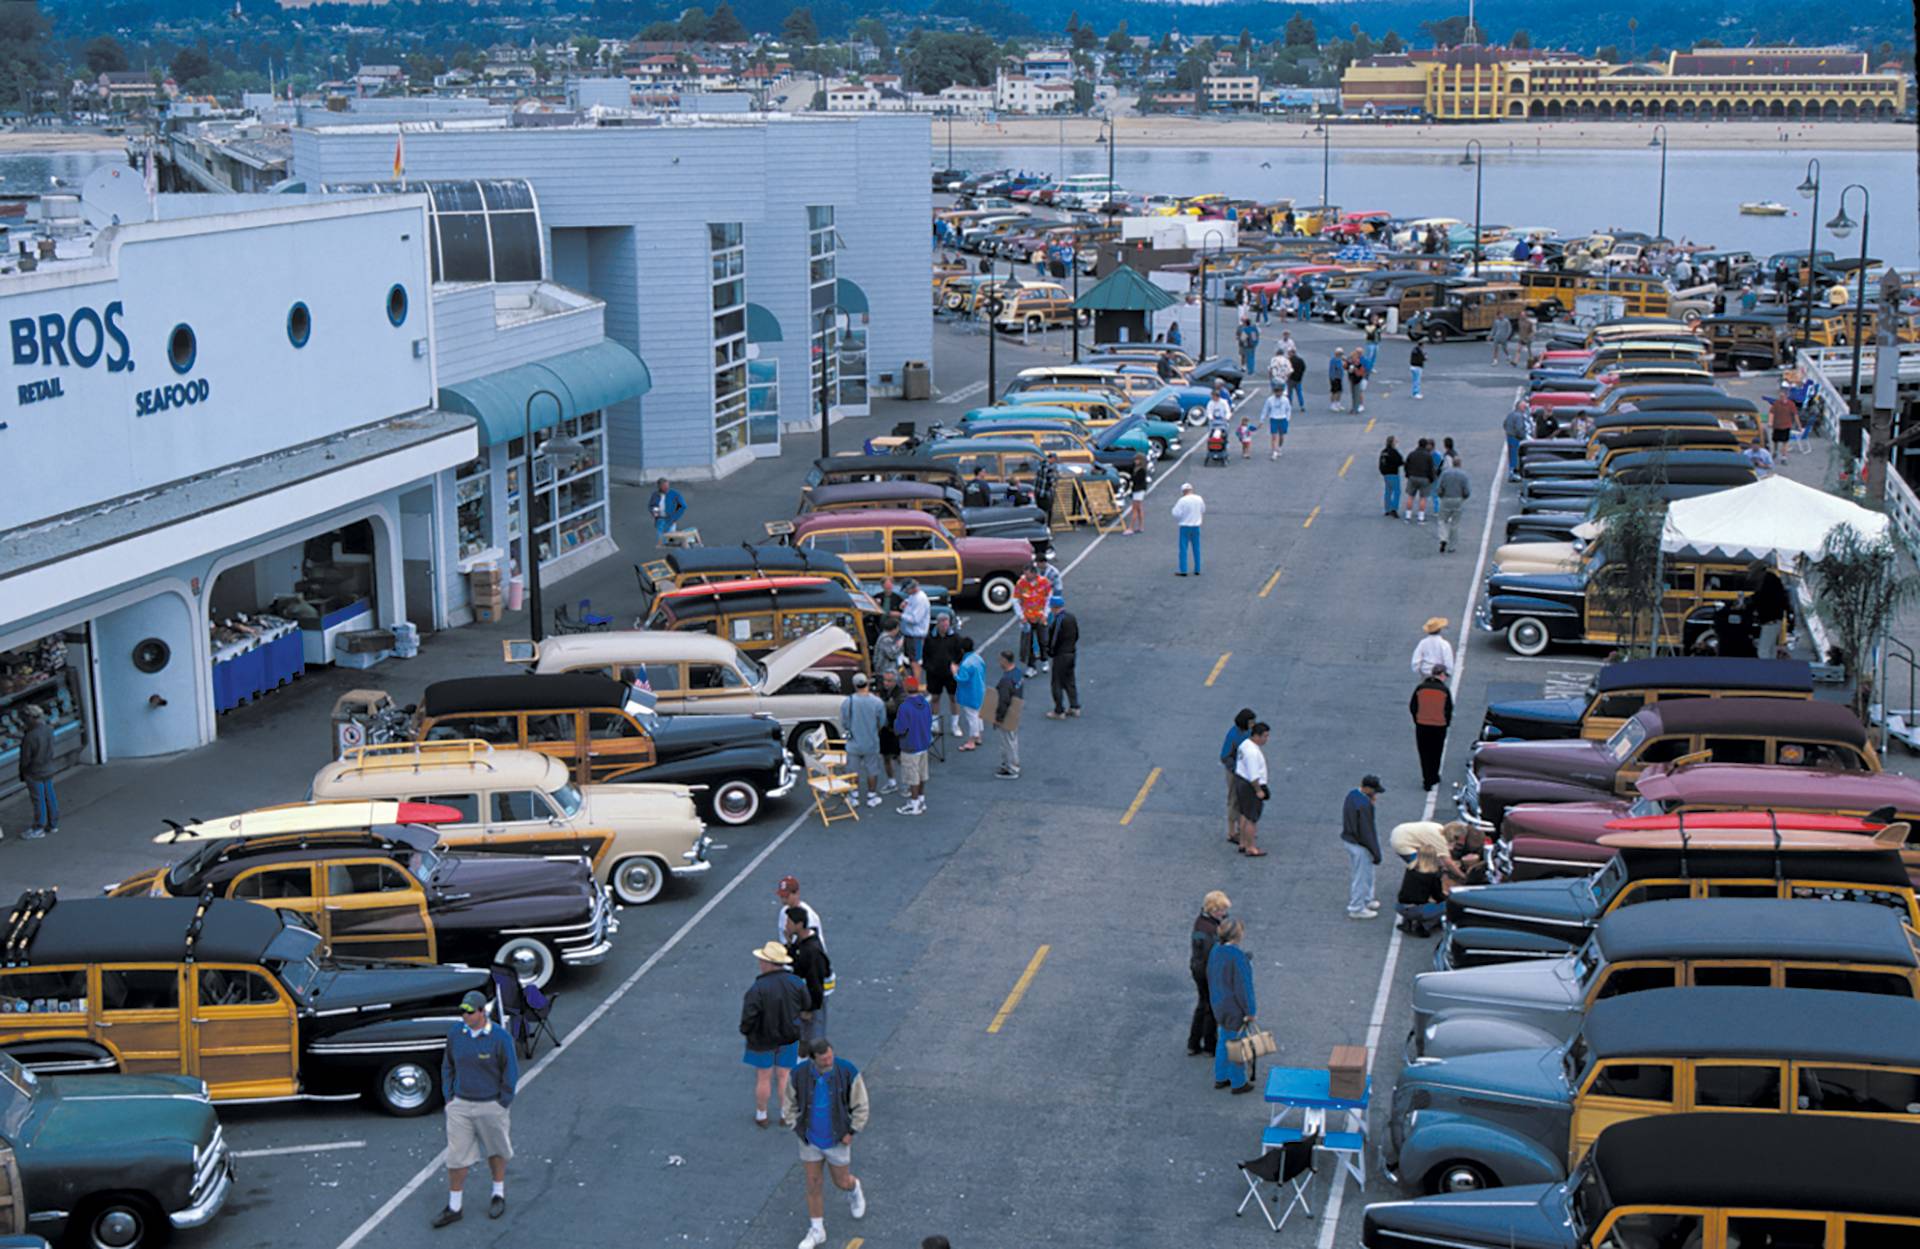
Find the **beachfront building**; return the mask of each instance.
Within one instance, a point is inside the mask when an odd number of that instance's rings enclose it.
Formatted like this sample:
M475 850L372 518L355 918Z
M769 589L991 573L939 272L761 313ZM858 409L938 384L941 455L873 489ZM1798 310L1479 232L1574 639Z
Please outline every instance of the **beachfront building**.
M1046 81L1072 82L1076 76L1071 53L1064 49L1051 48L1036 50L1026 53L1021 62L1021 73L1027 78Z
M1048 114L1071 109L1075 100L1071 82L1054 79L1036 79L1017 74L1001 74L995 82L994 106L999 112L1022 114Z
M32 701L51 715L61 764L166 754L214 740L217 714L341 657L340 634L412 621L425 630L447 621L437 584L453 574L453 472L480 453L475 420L437 405L426 197L417 194L324 201L296 195L158 197L162 219L153 221L137 173L103 166L85 184L85 219L120 222L91 236L63 236L45 261L0 275L0 316L10 328L12 375L0 413L0 460L11 467L0 499L0 722L0 794L13 780L19 710Z
M1370 57L1349 67L1342 78L1342 107L1346 112L1386 116L1415 114L1441 121L1662 119L1695 120L1891 120L1906 111L1906 84L1903 74L1871 71L1866 53L1840 48L1706 48L1670 53L1664 65L1618 65L1563 51L1466 46Z
M1205 100L1207 109L1217 111L1257 111L1261 105L1261 79L1256 75L1208 75L1202 79L1201 93Z
M925 288L926 239L932 197L926 178L900 175L928 164L931 126L925 115L864 112L846 114L690 116L607 114L593 121L518 127L496 119L406 127L406 180L526 179L537 198L539 230L552 281L605 302L606 336L646 362L652 388L644 399L615 402L605 408L607 457L614 480L643 483L657 476L713 478L780 451L785 434L817 427L822 366L833 417L866 413L872 393L897 389L905 361L932 359L931 311ZM293 175L310 187L390 182L398 133L393 124L338 124L314 117L293 132ZM817 433L799 444L804 455L817 454Z

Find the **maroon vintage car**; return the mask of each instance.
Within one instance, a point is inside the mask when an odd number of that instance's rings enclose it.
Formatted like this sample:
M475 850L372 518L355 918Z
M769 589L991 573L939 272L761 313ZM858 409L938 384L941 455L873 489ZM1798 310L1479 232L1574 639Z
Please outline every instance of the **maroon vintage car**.
M1641 798L1630 804L1624 800L1516 805L1506 811L1503 829L1508 841L1512 880L1590 874L1612 857L1613 851L1597 843L1610 832L1608 822L1631 816L1724 811L1774 811L1782 814L1845 815L1907 822L1920 831L1920 780L1890 773L1835 773L1788 766L1702 763L1674 769L1659 764L1646 770L1636 782ZM1920 872L1920 832L1915 833L1902 853L1911 872Z

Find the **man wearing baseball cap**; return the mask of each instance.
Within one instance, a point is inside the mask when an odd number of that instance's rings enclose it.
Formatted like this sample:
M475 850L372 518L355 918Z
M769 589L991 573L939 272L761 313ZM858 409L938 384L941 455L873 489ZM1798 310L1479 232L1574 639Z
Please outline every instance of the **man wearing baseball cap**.
M1374 918L1379 913L1379 904L1375 896L1374 869L1382 862L1376 828L1374 799L1385 789L1378 775L1367 774L1347 796L1343 807L1341 840L1349 856L1351 873L1347 913L1349 919L1362 920Z
M461 1023L450 1028L442 1063L441 1079L445 1102L449 1191L446 1206L432 1221L433 1228L442 1228L462 1219L463 1189L468 1170L484 1157L490 1170L492 1182L488 1216L496 1220L505 1213L504 1184L507 1160L512 1156L509 1108L514 1098L518 1075L515 1051L504 1027L495 1027L488 1013L488 998L479 991L468 992L460 1003Z
M899 814L916 816L926 814L925 788L928 777L928 751L932 743L932 708L921 690L921 682L911 673L904 680L905 698L895 716L893 727L901 742L900 781L909 791L908 801L896 809Z
M790 972L791 956L780 941L769 941L753 951L759 974L744 996L739 1029L746 1042L742 1062L755 1069L755 1126L768 1128L768 1104L777 1072L778 1095L784 1103L791 1068L797 1064L797 1044L801 1036L801 1015L810 1005L806 986Z

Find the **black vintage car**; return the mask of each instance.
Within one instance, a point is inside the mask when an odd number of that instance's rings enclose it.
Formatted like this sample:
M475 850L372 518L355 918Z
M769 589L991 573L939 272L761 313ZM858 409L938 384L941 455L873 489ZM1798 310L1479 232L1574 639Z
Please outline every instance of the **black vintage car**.
M1533 464L1590 459L1596 451L1604 451L1618 445L1627 434L1650 430L1713 431L1730 432L1720 417L1708 411L1658 410L1658 414L1636 410L1599 417L1593 422L1591 438L1561 437L1527 439L1521 443L1522 476Z
M1613 460L1607 476L1577 480L1538 480L1528 482L1521 491L1522 510L1568 510L1600 492L1608 482L1623 486L1683 485L1705 487L1713 490L1751 483L1755 478L1754 468L1742 452L1731 450L1699 450L1684 449L1639 451Z
M584 856L454 853L437 849L437 835L424 825L369 827L345 824L363 804L322 803L270 809L189 827L179 835L193 851L177 863L138 874L108 889L109 896L233 897L299 913L313 921L332 957L508 966L526 981L545 986L561 965L586 966L605 961L618 926L608 898ZM275 831L247 832L249 820Z
M1637 429L1600 441L1597 455L1592 458L1576 458L1529 456L1523 455L1520 474L1525 481L1594 481L1607 474L1615 464L1628 464L1627 457L1658 449L1670 452L1719 450L1739 452L1740 444L1737 434L1710 421Z
M41 1075L0 1053L0 1248L46 1249L47 1241L25 1232L29 1226L83 1246L144 1249L164 1242L172 1230L202 1227L220 1212L232 1190L232 1158L201 1081L166 1075L91 1077Z
M1580 696L1509 699L1488 704L1479 737L1484 741L1573 739L1606 740L1625 719L1653 702L1720 696L1812 696L1811 671L1805 661L1723 657L1643 658L1611 664L1599 671Z
M23 897L9 917L0 955L0 1051L42 1075L87 1073L191 1076L215 1100L370 1099L392 1115L422 1115L438 1103L441 1055L464 993L492 990L488 971L469 967L333 962L320 957L321 935L295 913L237 901L160 898L54 900L48 890Z
M1911 1183L1912 1125L1845 1115L1739 1113L1659 1114L1609 1125L1569 1177L1555 1184L1534 1184L1370 1204L1364 1212L1361 1244L1367 1249L1758 1249L1838 1249L1842 1227L1848 1249L1903 1249L1920 1241L1920 1196Z

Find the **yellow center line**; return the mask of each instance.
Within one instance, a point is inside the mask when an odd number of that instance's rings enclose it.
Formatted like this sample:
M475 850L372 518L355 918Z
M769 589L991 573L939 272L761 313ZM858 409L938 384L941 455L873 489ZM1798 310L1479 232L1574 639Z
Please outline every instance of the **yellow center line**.
M860 1249L864 1244L864 1238L855 1238L848 1242L847 1249Z
M1161 774L1161 767L1153 767L1135 797L1119 821L1122 826L1128 825L1143 804L1151 789Z
M998 1012L987 1028L989 1034L997 1033L1024 996L1034 977L1050 951L1050 945L1041 945L1002 1004Z
M1363 429L1363 433L1370 433L1373 429L1377 418L1370 418Z
M1203 684L1207 687L1212 687L1229 660L1232 652L1222 653Z
M1303 523L1303 528L1310 527L1321 511L1321 507L1316 505L1310 513Z
M1263 599L1269 596L1282 576L1283 569L1277 568L1256 596Z
M1345 461L1339 470L1337 475L1342 478L1346 476L1354 461L1355 457L1350 454Z

